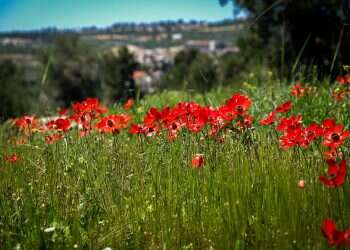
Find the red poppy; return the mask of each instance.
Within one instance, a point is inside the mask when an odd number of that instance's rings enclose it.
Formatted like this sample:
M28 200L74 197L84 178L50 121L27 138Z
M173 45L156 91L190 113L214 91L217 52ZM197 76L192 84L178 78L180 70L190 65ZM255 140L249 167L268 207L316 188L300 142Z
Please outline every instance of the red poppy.
M177 137L178 133L181 128L181 126L179 122L174 121L167 127L168 131L168 139L171 140L175 140Z
M279 141L282 148L286 150L292 147L297 146L307 147L308 144L305 141L305 136L304 136L302 128L300 126L300 128L289 130L288 131L284 133L284 135L280 137Z
M63 135L56 133L57 134L52 134L45 137L45 142L48 144L52 144L58 141L64 137Z
M338 149L332 149L332 148L329 150L324 152L324 155L326 159L330 159L337 160L337 159L342 157L342 152L337 150Z
M129 133L132 134L140 134L144 133L145 129L145 126L144 125L132 124L131 125L131 126L129 130Z
M237 122L237 125L242 129L246 129L252 126L254 118L253 116L249 114L245 114L244 116L239 118Z
M342 100L346 97L349 92L349 90L337 90L339 89L335 90L332 93L332 98L336 101L338 102Z
M344 232L336 229L336 225L334 221L330 219L326 219L323 223L321 229L324 236L327 240L329 245L332 246L341 247L339 246L345 245L350 246L350 228Z
M307 90L303 87L302 87L300 83L296 83L298 84L293 85L291 89L291 95L294 96L299 97L303 97L305 94L305 90Z
M329 119L325 119L322 124L322 127L324 130L325 131L332 128L336 125L336 123L333 119L327 118Z
M346 139L350 136L350 132L346 130L344 130L344 126L340 124L336 125L332 126L334 127L329 127L325 129L323 137L324 137L323 145L327 146L331 148L337 148L343 144Z
M192 167L195 168L202 168L205 162L204 159L204 154L196 154L192 159L191 164L192 162Z
M277 111L275 112L282 113L286 113L292 108L293 104L291 101L288 101L280 105L275 109Z
M288 132L296 130L301 131L302 125L302 116L300 115L296 116L292 116L288 118L283 118L278 125L276 129L281 132L288 133Z
M350 75L346 75L344 76L338 76L337 75L336 80L339 84L343 84L342 85L350 83Z
M157 108L154 107L153 106L145 116L144 119L144 124L149 126L153 126L155 123L160 121L162 117L161 112L159 112Z
M64 107L62 107L59 111L59 113L58 111L59 116L63 116L63 117L67 116L68 112L68 109Z
M249 97L242 95L239 93L235 93L233 96L226 101L226 105L229 107L239 115L242 115L248 110L252 103L251 99Z
M303 132L305 137L305 142L306 144L310 144L312 141L319 137L323 135L323 130L321 126L316 123L313 123L306 128L305 128Z
M272 125L275 121L275 117L276 113L277 112L273 111L271 112L264 118L260 120L260 124L262 125L269 126L267 125Z
M188 121L187 126L188 130L193 133L197 133L201 131L202 131L206 124L206 120L205 120L200 117L193 117L192 119Z
M124 109L127 110L131 109L134 105L134 103L133 99L129 98L131 99L128 99L127 101L123 106Z
M300 189L304 189L305 187L305 180L300 180L299 179L298 186Z
M24 116L15 120L15 124L18 128L22 130L27 129L32 129L37 127L38 126L38 122L34 116Z
M221 118L226 121L231 121L237 118L237 112L236 112L230 107L226 105L223 105L218 109L218 113Z
M21 157L15 154L11 154L13 155L6 155L4 156L4 160L9 163L13 164L17 162L21 159Z
M54 120L47 123L46 126L47 126L49 130L54 130L66 132L70 129L71 125L70 121L67 119L60 118L55 120Z
M342 160L338 166L335 161L331 159L330 159L326 161L328 165L328 176L320 176L319 179L324 185L330 188L335 188L340 186L344 184L346 177L346 161Z
M123 114L121 115L111 115L101 119L96 125L96 127L100 132L105 133L117 133L122 129L128 128L127 127L131 118L129 115L125 115Z

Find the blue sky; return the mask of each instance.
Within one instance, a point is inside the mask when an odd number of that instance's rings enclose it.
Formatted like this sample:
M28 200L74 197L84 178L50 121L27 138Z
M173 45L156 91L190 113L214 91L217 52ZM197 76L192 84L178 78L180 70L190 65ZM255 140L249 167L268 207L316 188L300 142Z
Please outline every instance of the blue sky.
M95 25L100 27L107 26L115 22L146 22L162 20L176 20L180 18L187 20L191 19L212 21L227 18L232 18L232 6L221 7L218 0L0 0L0 31L17 30L25 30L36 29L45 27L74 28Z

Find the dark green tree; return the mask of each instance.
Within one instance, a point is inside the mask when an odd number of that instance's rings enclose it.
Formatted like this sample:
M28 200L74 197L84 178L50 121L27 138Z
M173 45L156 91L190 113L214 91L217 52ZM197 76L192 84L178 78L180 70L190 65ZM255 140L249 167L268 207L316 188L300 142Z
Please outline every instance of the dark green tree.
M125 47L121 47L118 52L118 55L108 54L104 55L101 62L100 71L100 75L103 85L105 98L110 102L117 100L124 101L129 98L134 98L136 94L136 86L135 81L133 78L133 73L137 70L139 66L135 59L133 54L129 52L129 50Z
M198 51L193 49L188 49L190 50L185 50L181 51L175 56L174 63L166 73L162 80L162 88L177 89L181 89L185 87L189 84L189 80L188 82L190 68L192 64L196 59L198 57L199 53Z
M212 58L206 54L199 54L196 58L192 63L189 69L188 78L188 87L189 89L193 89L199 91L203 93L210 90L218 84L217 68Z
M77 36L71 35L65 35L57 38L52 46L43 52L41 56L41 60L46 68L47 66L47 80L46 89L48 93L58 104L68 106L71 102L81 100L87 97L98 97L100 94L100 83L98 77L98 64L97 55L88 46L81 42Z
M217 85L218 81L218 77L217 66L214 61L209 55L201 53L198 50L190 49L181 51L177 54L174 60L174 64L165 75L162 80L162 87L170 89L189 89L198 91L203 92L207 91Z
M24 75L23 70L16 65L12 61L7 60L0 63L0 121L3 121L9 118L13 117L17 117L21 115L25 114L31 111L32 103L34 95L33 88L26 83Z
M286 65L291 67L299 57L300 62L307 65L317 65L324 69L334 69L334 59L337 59L338 65L341 63L348 64L350 60L348 56L350 52L350 32L349 28L346 24L349 14L350 5L348 0L309 0L305 1L285 0L219 0L220 5L227 5L230 1L233 5L236 13L241 12L245 13L252 31L260 36L261 42L264 46L266 56L271 58L273 63L282 66Z

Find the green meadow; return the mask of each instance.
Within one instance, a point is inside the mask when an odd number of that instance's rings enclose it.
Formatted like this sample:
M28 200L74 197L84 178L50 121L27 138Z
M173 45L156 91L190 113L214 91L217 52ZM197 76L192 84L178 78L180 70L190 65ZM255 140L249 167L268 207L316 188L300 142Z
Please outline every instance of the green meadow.
M322 144L321 138L307 148L295 147L285 150L281 148L278 138L282 135L272 126L262 126L258 122L280 104L291 99L294 105L288 115L302 115L305 126L313 122L321 123L325 118L332 118L349 129L350 112L349 97L337 102L330 95L336 87L335 83L326 81L310 83L310 91L304 96L298 98L290 95L291 85L270 79L270 84L257 84L253 78L238 87L219 88L206 94L187 92L165 91L137 101L132 109L125 111L119 103L109 108L109 114L127 113L133 116L133 122L140 123L150 107L174 106L181 101L194 101L203 105L219 106L236 91L251 97L252 103L249 112L255 117L252 126L242 132L226 131L220 141L207 137L207 129L195 134L183 129L172 142L162 133L157 136L130 135L127 129L115 134L102 134L94 131L81 138L77 127L73 127L64 139L52 144L47 144L40 133L31 133L26 144L13 142L24 136L9 122L0 127L0 249L203 249L330 249L329 245L321 231L322 222L327 218L333 219L340 230L346 230L350 225L350 189L348 177L343 185L337 188L328 188L319 181L319 176L326 174L327 166L323 154L326 149ZM204 165L199 168L192 168L191 159L198 153L204 156ZM344 159L348 159L350 142L346 141L341 147ZM15 163L6 161L4 156L15 154L21 158ZM297 186L300 180L305 180L305 187Z

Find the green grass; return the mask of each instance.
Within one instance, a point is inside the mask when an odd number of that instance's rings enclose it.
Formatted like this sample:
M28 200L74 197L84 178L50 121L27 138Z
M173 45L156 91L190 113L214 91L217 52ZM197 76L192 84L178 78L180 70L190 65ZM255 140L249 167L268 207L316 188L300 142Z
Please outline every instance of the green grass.
M201 140L202 135L181 134L178 140L170 142L163 136L142 140L137 136L131 136L125 131L118 135L102 135L95 133L80 139L75 130L64 140L52 145L45 145L40 136L36 134L27 145L11 145L7 141L14 130L6 126L1 126L0 155L16 153L23 159L15 164L1 162L0 181L0 249L102 249L106 247L119 249L329 249L327 242L322 236L320 227L324 219L333 218L343 230L350 225L350 190L348 182L342 187L333 190L325 187L318 181L318 177L327 168L316 146L306 150L299 149L284 151L280 149L274 129L258 126L258 120L288 97L288 87L276 84L261 89L249 84L241 89L254 100L252 112L256 120L254 129L242 135L227 133L225 143L219 143L214 140ZM321 121L326 117L333 117L349 126L349 106L346 102L334 103L329 96L328 84L311 95L295 101L294 114L303 113L305 122ZM133 112L138 121L150 106L173 105L181 100L189 100L218 105L233 93L235 89L222 89L210 92L206 96L176 92L164 92L147 98L137 105ZM202 169L191 169L190 161L195 153L203 153L206 163ZM297 185L300 178L306 181L306 189L299 189ZM121 106L114 106L114 112L121 112ZM49 227L56 227L53 232L44 232Z

